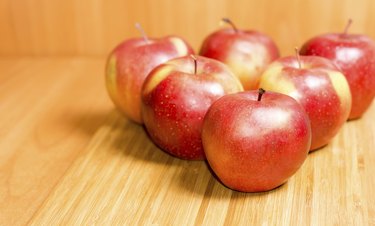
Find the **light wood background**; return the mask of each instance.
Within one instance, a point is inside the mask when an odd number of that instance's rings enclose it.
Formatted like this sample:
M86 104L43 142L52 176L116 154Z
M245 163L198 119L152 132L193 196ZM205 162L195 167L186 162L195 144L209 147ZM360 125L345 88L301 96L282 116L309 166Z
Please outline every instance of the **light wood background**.
M0 0L0 55L4 56L35 55L77 55L100 56L106 55L113 47L123 39L138 35L134 27L134 22L140 22L149 35L157 37L172 34L180 35L190 42L197 51L205 36L219 27L219 20L223 17L230 17L241 28L256 29L272 36L284 55L293 53L293 48L300 45L309 38L317 34L328 32L339 32L343 30L349 17L355 20L350 32L365 33L375 39L375 1L370 0L206 0L61 0Z

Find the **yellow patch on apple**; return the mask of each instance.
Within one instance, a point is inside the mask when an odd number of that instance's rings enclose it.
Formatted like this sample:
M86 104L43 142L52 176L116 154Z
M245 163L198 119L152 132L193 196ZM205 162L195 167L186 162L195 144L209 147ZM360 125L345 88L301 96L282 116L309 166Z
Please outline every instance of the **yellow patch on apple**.
M259 82L259 87L268 90L268 89L273 91L278 92L289 95L296 99L298 97L292 95L295 93L296 89L293 83L290 81L284 78L282 74L283 67L282 65L277 63L273 63L273 65L266 70L262 75Z
M262 46L252 45L248 45L248 43L239 43L235 48L239 50L244 49L251 49L252 51L251 53L247 53L239 54L236 52L232 52L228 57L226 61L235 74L240 80L245 90L250 90L256 88L258 82L258 78L260 75L262 67L261 69L259 65L263 65L265 60L262 56L266 55L266 49Z
M110 58L108 59L106 69L106 83L109 94L112 99L115 103L118 103L118 94L116 78L117 78L117 60L115 54L112 54Z
M188 50L185 43L180 39L173 37L171 38L170 39L170 40L176 48L177 51L179 56L183 56L188 54Z
M338 95L340 99L341 104L345 106L351 106L352 102L352 99L350 89L347 81L345 77L342 73L334 71L327 71L327 73L335 90L337 94L341 94L342 95Z
M145 85L143 92L143 94L146 94L150 92L164 79L168 76L173 69L173 66L167 65L161 68L157 69L156 73L152 73L152 78L151 76Z

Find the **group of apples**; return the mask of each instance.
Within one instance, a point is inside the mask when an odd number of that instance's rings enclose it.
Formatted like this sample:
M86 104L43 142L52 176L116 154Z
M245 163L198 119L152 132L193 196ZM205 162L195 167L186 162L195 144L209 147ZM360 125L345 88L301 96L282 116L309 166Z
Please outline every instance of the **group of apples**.
M126 40L116 47L109 55L106 68L106 85L110 96L117 108L127 117L136 123L143 124L153 142L165 151L176 157L189 160L207 160L211 168L224 185L232 189L245 192L267 191L281 185L298 170L305 160L309 152L324 146L335 136L346 120L360 118L371 103L375 93L375 42L365 35L348 34L347 30L351 22L350 20L344 32L320 35L307 41L295 55L280 58L278 48L269 36L256 31L239 30L229 19L222 19L231 26L219 30L209 35L204 41L198 55L194 55L194 51L186 41L176 35L157 39L147 37L139 25L136 25L143 37Z

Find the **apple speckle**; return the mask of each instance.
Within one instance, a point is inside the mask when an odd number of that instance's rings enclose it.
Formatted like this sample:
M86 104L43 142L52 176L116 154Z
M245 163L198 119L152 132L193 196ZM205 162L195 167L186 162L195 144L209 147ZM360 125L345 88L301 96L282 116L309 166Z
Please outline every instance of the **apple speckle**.
M151 138L160 148L173 155L183 159L200 160L205 158L200 135L204 116L207 110L214 101L226 93L242 91L242 87L238 81L229 70L222 63L203 57L197 56L198 65L200 65L199 74L191 74L191 61L190 57L177 58L165 64L161 65L157 68L149 75L144 87L152 87L152 89L146 89L150 92L142 92L142 98L143 104L142 113L146 128ZM170 69L168 74L159 75L158 73L165 73L164 66ZM206 73L205 68L212 70ZM159 124L159 128L155 128L155 124ZM204 67L205 63L209 67ZM220 89L220 93L216 92Z

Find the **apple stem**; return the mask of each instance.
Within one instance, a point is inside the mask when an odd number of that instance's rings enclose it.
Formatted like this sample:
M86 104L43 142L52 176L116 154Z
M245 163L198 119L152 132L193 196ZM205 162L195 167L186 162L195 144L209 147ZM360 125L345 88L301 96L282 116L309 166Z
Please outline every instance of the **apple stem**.
M346 36L349 29L352 23L352 19L349 19L347 23L343 33L342 32L342 36Z
M196 76L197 72L197 61L196 57L192 54L189 56L193 59L194 63L194 73Z
M266 91L262 88L261 87L258 91L258 97L257 101L261 101L261 99L263 95Z
M237 34L238 32L238 30L234 23L228 18L222 18L222 21L230 25Z
M136 28L139 32L143 38L146 43L149 43L149 40L145 32L140 24L141 23L135 23L135 26Z
M299 69L303 68L302 67L300 57L299 51L298 47L295 47L295 52L298 64Z

